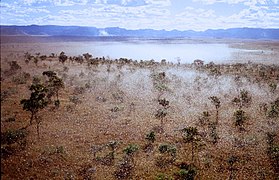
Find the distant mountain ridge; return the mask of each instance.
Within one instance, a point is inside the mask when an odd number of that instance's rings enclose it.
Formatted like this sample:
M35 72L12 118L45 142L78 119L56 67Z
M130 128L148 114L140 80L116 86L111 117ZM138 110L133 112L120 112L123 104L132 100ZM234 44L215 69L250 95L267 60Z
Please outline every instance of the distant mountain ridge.
M22 26L18 26L10 25L12 26L0 25L1 35L6 36L13 36L17 35L26 36L93 36L97 37L102 36L115 36L134 37L157 38L173 38L186 37L193 38L197 37L218 38L230 38L253 39L279 39L279 29L273 29L251 28L238 28L222 29L201 31L185 30L187 31L171 30L172 31L160 30L146 29L130 30L123 28L116 27L100 28L93 27L71 26L67 26L45 25L41 26L37 25Z

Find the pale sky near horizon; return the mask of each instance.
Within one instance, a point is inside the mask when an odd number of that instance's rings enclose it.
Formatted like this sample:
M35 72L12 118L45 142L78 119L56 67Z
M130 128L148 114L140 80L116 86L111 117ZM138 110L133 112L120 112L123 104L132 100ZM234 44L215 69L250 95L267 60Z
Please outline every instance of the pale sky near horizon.
M15 1L9 0L1 0L0 4L1 12L1 25L29 25L33 24L42 25L61 25L68 26L72 25L83 26L92 26L101 28L108 27L120 27L130 29L148 29L146 28L173 30L171 29L187 30L224 29L238 27L269 28L279 28L279 0L19 0Z

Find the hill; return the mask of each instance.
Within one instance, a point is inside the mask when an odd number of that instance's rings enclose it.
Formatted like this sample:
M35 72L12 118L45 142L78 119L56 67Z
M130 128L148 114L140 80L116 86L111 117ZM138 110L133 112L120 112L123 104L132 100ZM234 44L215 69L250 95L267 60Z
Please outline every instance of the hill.
M2 36L26 35L27 36L92 36L96 37L105 36L115 36L134 37L157 38L172 38L183 37L194 38L198 37L215 38L230 38L253 39L279 39L279 29L273 29L251 28L241 28L221 29L201 31L197 31L189 30L185 31L173 30L170 31L164 30L144 29L132 30L116 27L100 28L92 27L70 26L60 26L50 25L40 26L36 25L24 26L8 26L2 25L0 27Z

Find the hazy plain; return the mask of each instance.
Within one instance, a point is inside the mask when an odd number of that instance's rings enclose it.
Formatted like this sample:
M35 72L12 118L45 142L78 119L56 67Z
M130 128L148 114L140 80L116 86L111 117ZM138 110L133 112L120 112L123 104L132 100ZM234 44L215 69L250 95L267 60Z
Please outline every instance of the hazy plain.
M1 145L1 179L112 179L134 179L159 180L163 176L175 179L183 179L183 173L180 168L182 164L191 164L196 167L196 179L241 179L273 179L279 175L274 162L267 150L272 146L278 147L279 137L278 117L268 117L275 107L275 115L278 107L272 104L278 101L279 90L278 85L279 72L278 63L278 42L259 41L190 39L184 40L153 40L123 39L118 41L107 39L80 40L76 39L50 39L34 37L28 39L20 38L16 40L1 38L1 140L11 138ZM28 135L15 136L19 129L29 124L30 113L23 110L19 100L30 97L29 86L36 81L46 82L47 78L41 74L45 71L54 71L63 80L65 87L59 91L60 104L58 108L52 103L37 114L41 117L40 134L38 138L35 123L27 128ZM240 108L232 101L240 96L240 91L247 92L248 104L241 109L245 112L244 124L236 127L235 112ZM182 129L192 126L197 128L200 141L195 149L194 158L191 154L192 146L185 141ZM59 62L59 56L62 50L69 56L78 56L88 52L97 63L89 64L83 57L83 63L69 59L64 63ZM120 56L131 58L140 58L153 59L159 62L164 58L175 63L180 56L180 63L188 62L190 64L180 64L126 61L111 61ZM166 116L161 119L155 116L162 107L158 102L161 98L170 101ZM213 96L219 97L220 103L218 114L219 121L216 125L216 108L210 99ZM201 66L191 64L197 58L217 63ZM132 144L139 149L131 156L126 154L125 150ZM146 137L151 132L155 132L155 141L150 145ZM164 144L172 148L172 153L159 151ZM274 135L273 142L268 144L267 133ZM13 67L11 61L16 61L20 68ZM26 52L30 53L32 57L27 62ZM111 150L112 141L117 148ZM244 64L234 65L236 61ZM232 159L234 165L229 166ZM279 157L275 152L274 158ZM50 56L54 52L57 56Z
M279 41L251 40L229 39L155 39L151 39L119 37L101 37L97 38L87 37L42 37L38 36L32 37L21 37L7 36L1 38L1 53L13 52L18 53L28 52L33 53L39 52L43 54L48 54L53 53L58 54L63 50L67 55L74 56L81 55L84 53L89 53L96 57L104 57L112 59L126 58L136 60L149 60L153 59L159 63L163 58L170 62L191 63L196 59L201 59L207 63L211 62L218 63L245 63L249 61L258 63L271 64L278 64L279 48Z

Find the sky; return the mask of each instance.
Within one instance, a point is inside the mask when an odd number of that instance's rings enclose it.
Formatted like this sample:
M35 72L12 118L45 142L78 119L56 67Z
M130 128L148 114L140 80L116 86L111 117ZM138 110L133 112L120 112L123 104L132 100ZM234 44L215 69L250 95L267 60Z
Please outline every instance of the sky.
M175 29L180 30L190 30L203 31L207 29L223 29L239 27L264 28L279 28L279 0L13 0L0 0L1 18L1 25L29 25L33 24L40 25L59 25L68 26L72 25L83 26L91 26L100 28L111 27L119 27L129 29L144 29L171 30Z

